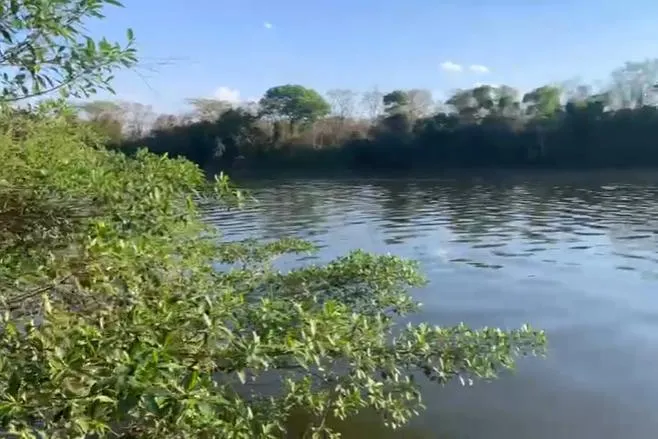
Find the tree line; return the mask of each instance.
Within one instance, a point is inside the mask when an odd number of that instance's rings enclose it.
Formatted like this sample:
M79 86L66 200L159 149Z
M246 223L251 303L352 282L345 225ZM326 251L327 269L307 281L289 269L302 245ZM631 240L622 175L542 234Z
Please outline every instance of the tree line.
M104 101L85 102L79 105L81 117L109 137L115 147L131 153L144 146L154 153L185 157L207 169L388 169L429 169L463 167L603 167L658 165L658 110L658 59L628 63L612 72L608 85L597 88L571 81L555 85L545 85L524 93L510 86L481 85L456 91L444 102L436 102L428 90L417 89L382 92L376 89L363 93L345 89L331 90L324 96L315 90L300 85L288 84L270 88L258 102L237 103L205 98L189 99L192 111L179 114L157 114L146 104Z

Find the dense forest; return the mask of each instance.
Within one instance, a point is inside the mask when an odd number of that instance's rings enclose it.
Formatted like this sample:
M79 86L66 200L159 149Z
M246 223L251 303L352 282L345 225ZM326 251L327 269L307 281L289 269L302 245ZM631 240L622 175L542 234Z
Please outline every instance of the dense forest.
M235 103L203 98L188 100L194 111L180 115L156 114L148 106L136 103L97 101L80 104L81 116L109 137L115 147L130 152L144 146L153 152L185 157L208 169L309 169L394 170L478 167L613 167L658 165L658 63L657 59L628 63L612 72L605 86L595 88L572 81L557 85L545 85L523 94L511 86L480 85L470 89L457 90L446 102L435 102L430 92L422 89L396 90L385 93L375 90L359 93L348 90L330 90L325 97L313 89L291 84L271 87L258 102Z

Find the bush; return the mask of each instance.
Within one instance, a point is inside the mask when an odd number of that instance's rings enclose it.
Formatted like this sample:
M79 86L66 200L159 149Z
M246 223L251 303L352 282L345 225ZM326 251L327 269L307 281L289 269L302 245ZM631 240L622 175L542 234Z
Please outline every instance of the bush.
M415 264L392 256L379 256L357 251L323 266L307 266L284 272L275 271L270 262L278 254L312 251L310 244L293 239L270 242L225 242L202 219L206 203L222 203L228 209L245 199L222 175L210 185L198 167L184 160L157 156L141 151L132 158L105 150L91 128L75 123L70 115L43 110L30 116L4 113L0 121L0 194L1 324L0 334L0 428L23 438L125 437L136 438L270 438L283 436L288 416L302 407L310 419L305 436L333 436L326 420L330 417L344 419L368 407L377 411L391 428L402 425L423 406L415 376L418 372L441 384L455 378L493 377L498 369L511 367L515 352L531 353L543 344L543 333L526 328L510 332L493 329L471 330L463 325L443 329L426 325L399 327L400 317L418 308L406 290L423 283ZM273 373L280 385L265 392L257 390ZM230 269L217 269L217 263L230 264Z

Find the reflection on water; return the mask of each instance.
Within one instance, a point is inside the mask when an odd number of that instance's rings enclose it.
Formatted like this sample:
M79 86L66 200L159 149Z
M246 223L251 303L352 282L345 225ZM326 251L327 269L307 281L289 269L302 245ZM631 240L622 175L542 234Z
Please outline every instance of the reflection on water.
M658 349L658 177L579 174L525 178L434 180L331 180L262 181L251 184L260 204L239 212L214 212L210 216L229 240L248 236L277 237L294 234L317 243L322 250L311 258L328 260L354 248L393 253L420 260L431 282L427 288L413 292L424 305L423 312L413 318L439 324L451 324L463 321L473 326L490 325L516 327L525 321L547 330L551 347L548 358L522 360L515 375L466 389L450 385L444 388L429 387L424 391L428 409L408 430L386 436L373 428L368 416L344 426L346 437L394 437L527 439L560 438L649 438L658 433L658 420L653 410L658 404L658 376L654 372Z
M426 431L418 427L409 426L403 432L392 430L385 427L378 419L374 413L361 413L361 414L346 421L342 422L330 418L328 422L333 429L341 434L343 438L353 438L364 439L368 438L387 439L397 439L401 437L405 439L425 439L429 437L440 439L456 439L456 436L451 436L440 433L430 434ZM309 419L301 413L296 413L291 418L288 423L287 439L297 439L304 438L305 428L308 424Z

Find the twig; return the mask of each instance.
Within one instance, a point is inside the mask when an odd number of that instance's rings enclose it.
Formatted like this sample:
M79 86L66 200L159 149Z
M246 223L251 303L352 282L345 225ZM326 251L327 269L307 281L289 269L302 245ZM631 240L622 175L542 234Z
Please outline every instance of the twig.
M56 287L64 283L74 275L70 274L57 281L51 285L44 286L25 293L19 296L13 297L5 303L10 306L15 304L26 300L39 295Z

